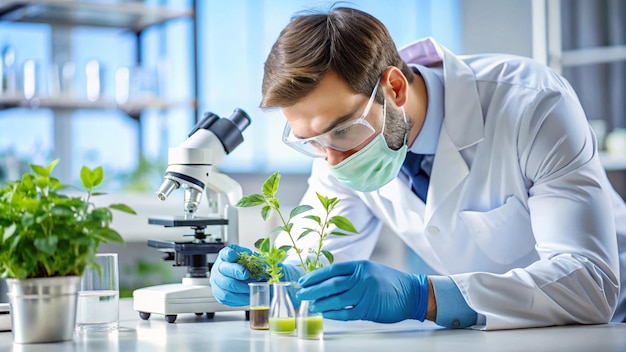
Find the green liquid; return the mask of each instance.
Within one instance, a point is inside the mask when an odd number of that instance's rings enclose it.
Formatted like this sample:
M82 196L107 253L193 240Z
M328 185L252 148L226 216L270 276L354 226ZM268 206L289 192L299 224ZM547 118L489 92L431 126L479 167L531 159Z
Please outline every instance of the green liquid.
M320 339L323 333L323 316L316 316L314 317L298 318L298 336L304 338L315 339Z
M295 318L275 318L269 317L269 330L274 333L285 334L290 334L294 332L295 328Z

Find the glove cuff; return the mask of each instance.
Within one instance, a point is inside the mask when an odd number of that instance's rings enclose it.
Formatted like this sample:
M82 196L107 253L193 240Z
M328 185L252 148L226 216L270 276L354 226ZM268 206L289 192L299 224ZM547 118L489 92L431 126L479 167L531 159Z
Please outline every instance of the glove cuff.
M414 288L414 292L416 292L416 296L415 298L417 303L413 318L420 321L425 321L426 317L428 305L428 280L426 274L415 275L413 282Z
M280 281L285 282L297 282L300 277L304 275L304 269L299 265L295 263L288 263L284 262L278 265L282 267L283 276Z

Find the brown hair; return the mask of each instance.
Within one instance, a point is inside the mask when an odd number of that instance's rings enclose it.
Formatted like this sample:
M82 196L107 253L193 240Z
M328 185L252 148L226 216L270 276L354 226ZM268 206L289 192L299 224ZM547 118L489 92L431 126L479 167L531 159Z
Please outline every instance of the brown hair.
M377 80L387 67L392 66L398 67L406 77L410 84L413 80L413 73L400 57L396 47L385 26L378 20L369 14L352 8L338 7L323 13L304 13L296 14L282 31L273 46L265 63L260 108L284 107L293 105L316 88L319 82L328 72L333 71L356 93L370 95ZM382 104L382 94L379 90L376 100Z

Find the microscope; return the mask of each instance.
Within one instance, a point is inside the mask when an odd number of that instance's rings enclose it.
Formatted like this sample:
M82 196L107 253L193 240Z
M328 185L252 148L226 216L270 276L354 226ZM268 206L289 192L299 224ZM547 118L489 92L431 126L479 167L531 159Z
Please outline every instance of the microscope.
M245 311L248 307L231 307L220 304L213 296L208 276L211 266L217 258L218 252L228 244L238 242L238 213L235 205L242 196L242 188L236 181L219 172L218 168L225 156L234 150L243 140L242 132L250 125L250 117L242 109L235 109L230 117L224 118L209 112L196 125L183 143L168 150L168 166L162 184L156 194L160 200L165 201L174 190L182 188L184 192L183 216L150 217L147 223L169 227L191 227L194 231L192 241L171 241L149 240L147 245L167 254L163 259L174 261L174 266L187 266L187 272L181 283L159 285L138 289L133 292L133 309L139 312L140 318L147 321L152 313L164 315L167 322L172 324L180 313L194 313L200 317L205 312L210 319L218 311ZM209 210L204 216L196 216L203 194L206 194Z

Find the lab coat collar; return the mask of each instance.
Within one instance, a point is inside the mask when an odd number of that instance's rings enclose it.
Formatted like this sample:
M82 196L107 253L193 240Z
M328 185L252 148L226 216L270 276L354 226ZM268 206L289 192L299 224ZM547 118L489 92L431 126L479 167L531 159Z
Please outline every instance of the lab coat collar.
M482 112L474 75L471 69L448 50L438 44L433 38L429 37L410 44L400 49L400 56L405 62L418 64L426 66L443 63L445 108L444 126L447 130L453 143L461 150L477 143L483 139L483 123ZM463 101L459 101L459 97L463 97Z
M477 143L483 139L484 123L474 73L465 63L439 44L433 38L425 38L400 49L400 55L405 62L428 66L442 63L444 75L444 120L439 139L431 176L425 213L425 223L428 224L435 213L448 197L466 178L469 173L469 168L462 156L460 151Z
M444 115L444 92L443 79L437 76L444 76L440 67L435 69L417 64L409 64L413 71L421 75L426 85L428 100L426 114L422 128L411 146L410 145L409 151L415 154L428 154L435 155ZM433 71L438 70L438 75Z

